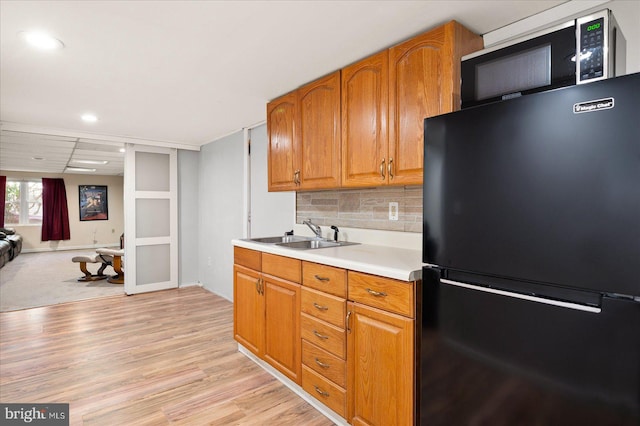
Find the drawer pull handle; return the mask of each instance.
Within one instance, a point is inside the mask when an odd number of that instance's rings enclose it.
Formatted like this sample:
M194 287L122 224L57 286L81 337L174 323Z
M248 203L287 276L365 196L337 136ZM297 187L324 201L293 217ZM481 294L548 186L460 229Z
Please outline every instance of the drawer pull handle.
M329 393L326 392L319 388L320 387L314 386L315 389L317 393L324 397L328 397L330 396Z
M319 338L325 340L329 338L329 336L324 335L320 333L315 330L313 331L314 335L315 335Z
M366 291L370 294L377 297L383 297L387 296L387 293L383 292L379 292L371 289L369 288L367 288Z
M328 308L327 306L323 306L318 304L314 302L313 304L315 308L317 308L319 310L324 311L328 310Z
M330 365L322 362L316 357L315 360L316 364L325 369L330 367Z
M330 281L330 278L326 277L323 277L316 274L314 277L315 279L321 281L326 282Z

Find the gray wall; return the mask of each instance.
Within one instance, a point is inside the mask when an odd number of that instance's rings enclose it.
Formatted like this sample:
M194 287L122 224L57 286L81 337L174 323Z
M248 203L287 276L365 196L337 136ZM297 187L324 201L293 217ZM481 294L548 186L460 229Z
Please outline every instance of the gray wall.
M242 130L233 134L203 146L199 153L184 153L179 158L180 190L181 260L181 283L186 284L199 281L206 289L233 301L233 254L232 239L243 238L243 191L245 175L244 170L244 135ZM295 220L295 192L269 193L267 189L267 142L266 125L261 125L251 130L251 150L250 169L252 236L265 236L280 235L293 228Z
M180 286L199 283L198 268L198 228L193 225L198 223L199 211L198 205L199 195L199 162L200 154L196 151L178 150L178 178L179 254L179 274L178 281Z
M229 136L203 146L200 152L198 201L194 206L199 212L197 225L198 257L198 268L200 281L205 288L229 300L233 300L233 248L230 240L243 237L243 181L244 177L243 156L244 148L242 131Z
M251 174L250 178L251 186L251 237L259 237L281 235L286 231L292 230L295 220L295 209L296 205L295 192L268 192L268 184L267 151L268 143L266 125L261 125L251 130L251 151L250 166Z

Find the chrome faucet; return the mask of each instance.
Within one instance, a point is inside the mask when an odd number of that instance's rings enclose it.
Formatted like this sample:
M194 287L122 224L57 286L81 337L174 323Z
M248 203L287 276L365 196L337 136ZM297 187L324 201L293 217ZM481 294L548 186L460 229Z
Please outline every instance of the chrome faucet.
M307 225L314 233L316 236L316 238L322 238L321 227L318 225L312 223L311 219L307 219L309 220L303 221L303 224Z

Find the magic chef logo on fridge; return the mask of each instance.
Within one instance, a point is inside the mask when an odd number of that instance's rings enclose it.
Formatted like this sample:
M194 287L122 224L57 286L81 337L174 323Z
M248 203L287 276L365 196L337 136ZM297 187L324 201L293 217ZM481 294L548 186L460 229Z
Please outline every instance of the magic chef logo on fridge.
M599 111L608 109L612 109L614 106L614 99L613 97L607 98L596 100L573 104L573 111L575 114L589 112Z

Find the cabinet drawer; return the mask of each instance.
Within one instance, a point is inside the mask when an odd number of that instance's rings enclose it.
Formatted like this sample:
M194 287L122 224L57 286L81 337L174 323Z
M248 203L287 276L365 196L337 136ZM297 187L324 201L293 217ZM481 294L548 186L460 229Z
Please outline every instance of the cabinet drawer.
M346 391L307 367L302 365L302 386L304 390L341 416L346 418Z
M234 246L234 263L244 266L257 271L261 271L261 252L253 250L240 247Z
M297 283L301 283L301 261L299 260L287 257L275 255L267 253L262 253L262 272L274 276Z
M301 337L306 340L331 353L343 359L345 358L346 345L345 344L345 334L344 330L303 313L301 313Z
M349 271L348 276L349 287L348 285L349 299L366 305L379 308L387 311L397 313L409 317L414 318L414 282L407 282L371 275L357 272Z
M336 296L346 298L347 294L347 272L343 269L304 261L302 266L303 272L303 285L325 292L332 294Z
M302 287L301 306L301 311L305 313L330 323L340 328L344 328L346 311L346 303L345 299L323 293L315 290Z
M346 381L346 361L312 344L305 340L302 340L302 360L303 364L338 385L344 388Z

